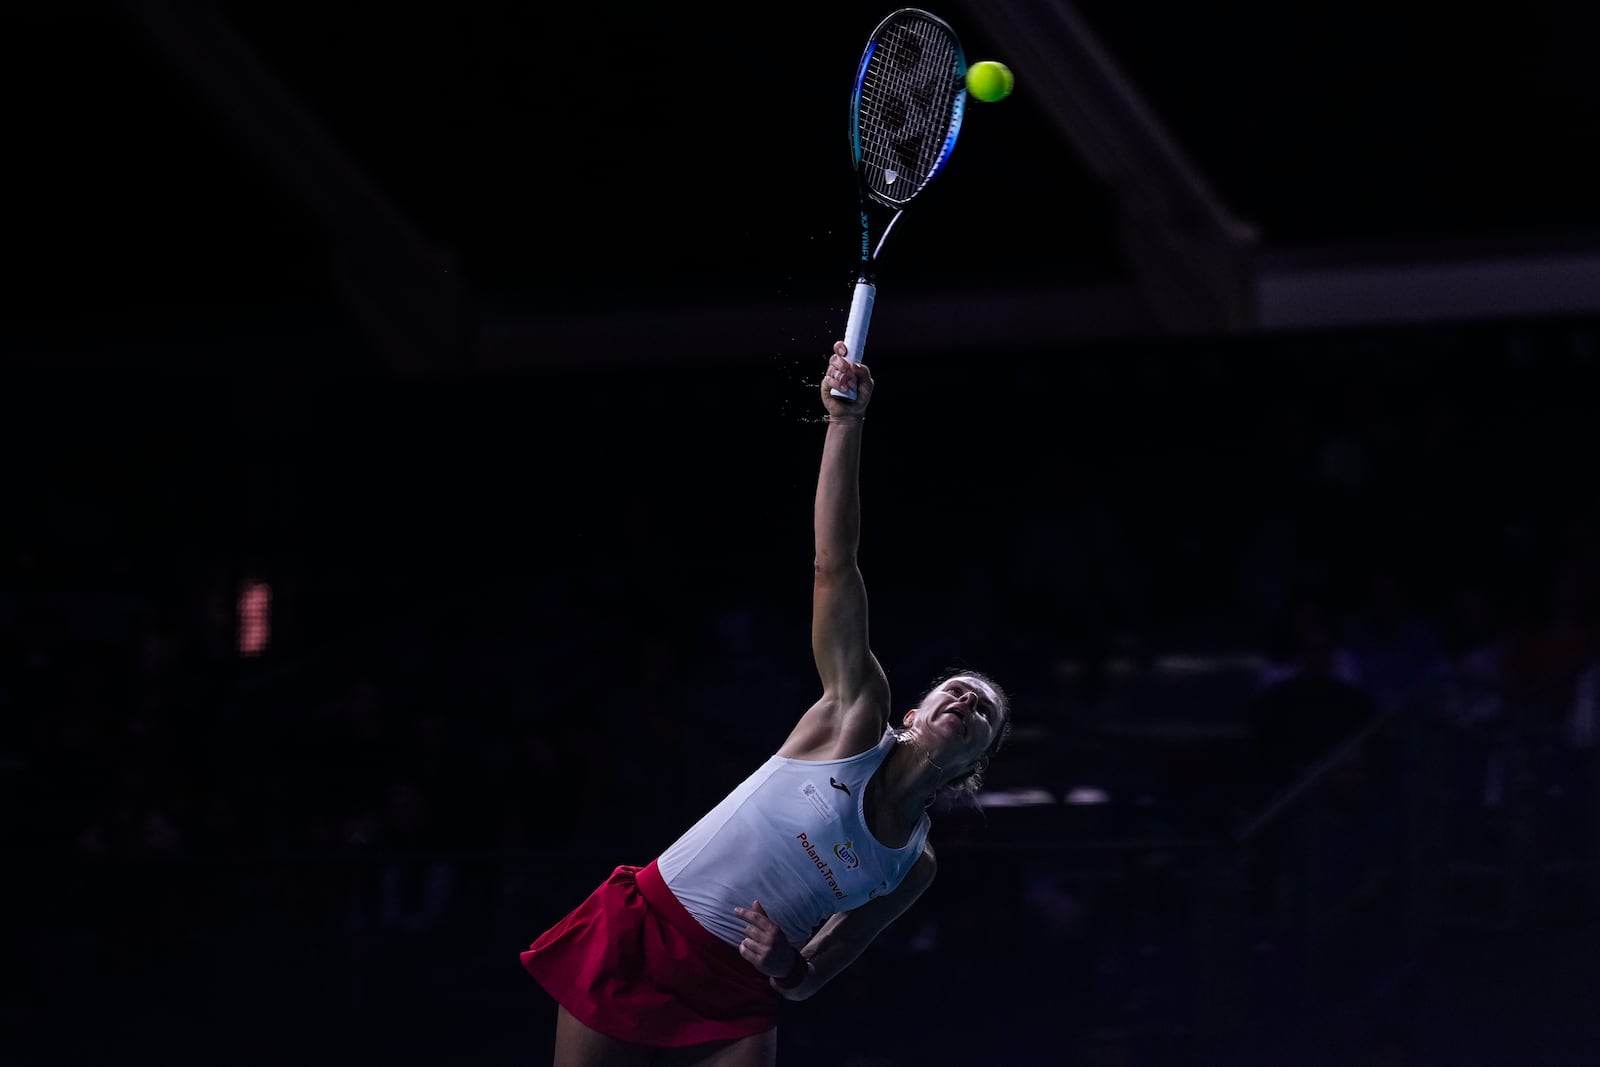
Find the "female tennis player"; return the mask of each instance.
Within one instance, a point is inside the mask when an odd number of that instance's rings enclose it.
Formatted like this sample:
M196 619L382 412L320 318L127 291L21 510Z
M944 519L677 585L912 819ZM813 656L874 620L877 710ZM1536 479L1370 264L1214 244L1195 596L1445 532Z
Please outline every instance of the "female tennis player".
M894 725L889 683L868 642L868 598L857 560L860 521L859 462L874 379L866 365L849 361L843 341L837 343L819 392L828 417L814 504L813 653L822 691L774 755L649 864L617 867L604 884L521 953L523 966L558 1003L554 1067L673 1063L732 1065L774 1065L782 1003L810 997L846 968L928 888L936 873L927 808L940 790L976 791L984 769L1009 732L1009 701L996 684L981 673L956 673L933 687ZM942 505L952 523L966 522L965 504L955 499ZM854 385L855 401L832 396Z

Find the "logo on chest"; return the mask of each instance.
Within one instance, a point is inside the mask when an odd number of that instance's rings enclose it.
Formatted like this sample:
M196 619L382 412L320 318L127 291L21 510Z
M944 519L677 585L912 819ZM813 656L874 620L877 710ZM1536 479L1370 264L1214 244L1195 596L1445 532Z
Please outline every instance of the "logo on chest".
M844 899L847 894L837 881L832 865L826 861L810 841L805 833L801 832L795 836L809 858L821 875L829 889L836 899Z

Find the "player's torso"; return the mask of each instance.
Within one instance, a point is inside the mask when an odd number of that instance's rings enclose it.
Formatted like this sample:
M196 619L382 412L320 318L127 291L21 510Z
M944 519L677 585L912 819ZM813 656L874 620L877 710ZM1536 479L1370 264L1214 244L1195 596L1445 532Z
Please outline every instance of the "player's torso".
M895 889L920 854L927 828L925 819L898 840L883 841L873 830L884 821L868 818L868 785L895 740L885 732L879 745L855 756L834 760L803 760L774 756L658 857L658 865L675 894L702 925L735 944L744 928L731 909L757 900L791 940L802 942L827 915L853 908Z

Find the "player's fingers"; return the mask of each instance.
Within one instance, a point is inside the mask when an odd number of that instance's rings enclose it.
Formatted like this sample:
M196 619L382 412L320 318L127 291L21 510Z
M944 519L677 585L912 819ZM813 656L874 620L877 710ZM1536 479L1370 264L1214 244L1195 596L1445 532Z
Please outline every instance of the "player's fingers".
M848 357L848 347L843 340L838 340L834 343L833 352L840 357Z

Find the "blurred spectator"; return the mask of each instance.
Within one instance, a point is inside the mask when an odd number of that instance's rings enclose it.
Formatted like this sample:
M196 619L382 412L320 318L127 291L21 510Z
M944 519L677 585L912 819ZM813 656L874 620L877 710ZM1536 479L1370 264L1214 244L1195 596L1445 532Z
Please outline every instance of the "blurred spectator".
M1465 576L1453 588L1446 603L1445 654L1449 663L1448 678L1441 706L1445 719L1460 724L1483 723L1503 715L1505 619L1487 583L1472 576Z
M1467 794L1481 806L1496 809L1505 802L1511 752L1503 661L1506 637L1505 618L1486 583L1467 575L1450 594L1446 645L1449 667L1438 707L1439 718L1457 731L1451 740ZM1435 744L1441 752L1445 747L1436 740Z
M1537 717L1546 721L1567 713L1579 674L1600 657L1600 619L1596 615L1595 579L1586 557L1573 554L1557 561L1544 585L1542 598L1536 599L1504 642L1502 667L1510 698Z
M1411 591L1393 568L1380 568L1370 575L1361 608L1355 619L1350 646L1356 675L1382 712L1434 706L1443 687L1448 661L1443 638L1415 604Z
M1383 766L1363 744L1332 768L1318 787L1287 817L1278 838L1277 876L1273 888L1274 925L1285 937L1275 946L1277 987L1270 992L1279 1012L1304 1020L1306 1035L1321 1032L1348 1049L1365 1043L1363 1032L1406 1014L1404 977L1410 951L1406 922L1409 897L1406 886L1408 867L1404 806L1397 802L1381 776Z
M1306 595L1297 602L1286 631L1278 637L1265 679L1245 713L1250 735L1252 773L1242 789L1247 804L1263 814L1321 757L1376 719L1378 704L1358 682L1354 657L1339 646L1322 600ZM1275 815L1246 846L1245 855L1257 916L1266 922L1265 943L1277 942L1288 919L1278 901L1283 879L1288 875L1284 840L1292 835L1282 817Z
M350 893L343 912L343 931L353 952L356 1005L385 1009L419 996L415 975L431 982L441 978L451 956L464 950L453 942L452 910L460 879L459 860L449 851L445 836L450 828L439 819L431 798L412 776L401 774L386 784L370 808L353 821L352 846L342 864L349 873Z
M685 662L687 654L666 632L644 634L632 650L632 676L618 678L607 694L606 721L631 724L605 744L615 762L604 784L615 798L650 796L657 800L628 815L633 840L641 849L658 849L670 843L701 810L709 810L720 798L728 782L738 780L730 748L739 748L732 740L719 744L709 739L699 716L703 696ZM682 768L696 767L697 774L681 775Z
M354 899L348 915L348 928L354 931L376 930L404 934L425 934L438 930L444 919L456 880L455 865L448 855L444 835L448 829L437 817L430 797L414 780L402 776L386 787L372 832L376 854L381 858L374 868L375 879Z
M1240 560L1237 579L1238 594L1248 624L1266 628L1273 621L1287 616L1293 607L1292 592L1301 564L1300 555L1302 551L1295 522L1286 514L1268 512L1258 519L1250 533Z
M551 798L575 797L581 784L578 754L569 746L570 726L557 709L547 712L528 711L522 719L512 724L513 733L485 765L498 800L498 845L505 849L558 848L570 844L574 838L573 819L549 817Z
M368 677L358 677L335 696L286 725L275 776L280 784L291 785L291 795L283 798L288 824L281 827L279 843L295 851L314 843L366 844L372 836L368 826L370 797L381 796L394 768L403 764L404 739L380 688Z
M1373 720L1380 708L1362 683L1355 654L1337 642L1333 625L1321 600L1309 597L1298 602L1247 715L1255 747L1259 786L1268 790L1282 789L1308 764Z
M1596 661L1581 673L1575 686L1572 707L1566 723L1567 743L1575 750L1586 751L1593 749L1600 738L1600 659Z
M109 789L100 794L99 802L74 842L75 850L82 856L121 859L137 859L158 856L176 856L185 853L185 838L175 811L181 801L174 798L174 790L161 784L159 770L129 762L114 773Z
M1292 600L1269 633L1265 648L1266 662L1258 683L1264 691L1285 680L1305 676L1336 679L1350 685L1361 685L1360 664L1354 652L1340 638L1336 621L1331 615L1327 602L1315 594L1303 593Z

